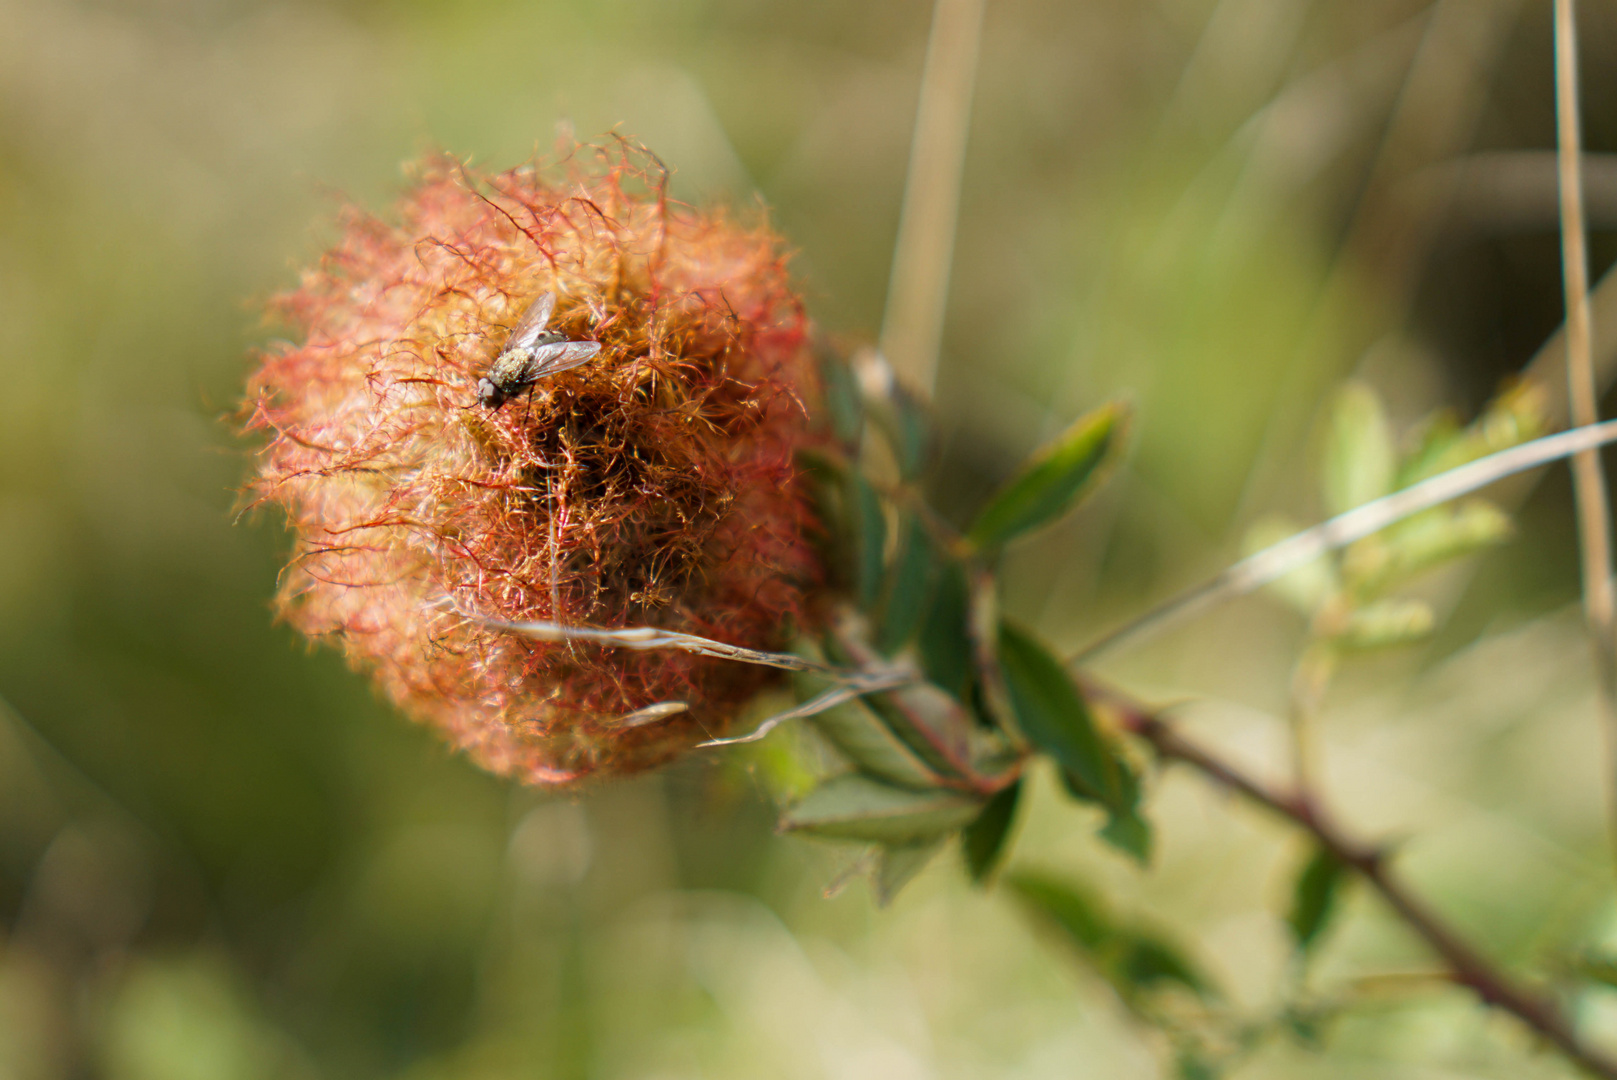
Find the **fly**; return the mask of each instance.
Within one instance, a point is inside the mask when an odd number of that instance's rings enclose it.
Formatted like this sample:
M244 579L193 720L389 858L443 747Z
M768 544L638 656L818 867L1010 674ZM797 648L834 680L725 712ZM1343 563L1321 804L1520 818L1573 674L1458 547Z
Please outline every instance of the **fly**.
M597 342L568 340L561 332L546 330L557 299L554 293L546 292L533 302L513 329L507 342L477 386L478 403L491 410L500 408L506 401L536 384L539 380L574 368L593 358L602 346Z

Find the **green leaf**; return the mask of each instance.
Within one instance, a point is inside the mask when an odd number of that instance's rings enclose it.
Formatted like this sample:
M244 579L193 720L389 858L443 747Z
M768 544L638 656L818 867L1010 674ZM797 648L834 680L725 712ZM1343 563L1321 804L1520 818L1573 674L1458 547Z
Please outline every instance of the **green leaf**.
M811 721L833 746L852 764L864 772L883 780L919 791L937 786L938 774L924 763L880 718L861 703L855 702L816 715Z
M1502 392L1472 424L1458 431L1452 421L1440 415L1429 422L1419 447L1399 473L1400 486L1406 486L1465 464L1484 456L1527 442L1544 434L1547 429L1543 389L1524 379Z
M958 700L942 689L928 682L918 682L895 690L863 697L859 701L872 712L927 765L945 775L961 775L970 757L973 720ZM842 621L834 627L827 643L827 653L839 662L862 668L871 666L879 661L879 655L865 637L864 628L856 621Z
M1435 624L1435 613L1427 602L1414 599L1390 598L1375 602L1353 611L1342 628L1331 639L1344 649L1367 650L1393 647L1409 643L1429 635Z
M1118 806L1107 807L1108 821L1096 834L1114 847L1135 859L1142 865L1148 864L1153 844L1154 832L1151 826L1138 812L1139 780L1120 756L1116 761L1122 794ZM1085 801L1102 802L1098 794L1081 778L1066 769L1061 769L1062 784L1074 798Z
M1294 886L1291 908L1287 920L1300 950L1306 953L1326 927L1335 909L1340 888L1345 878L1346 867L1331 853L1323 849L1317 849L1300 873Z
M1097 835L1117 849L1131 856L1143 866L1149 862L1154 842L1154 832L1151 826L1138 812L1135 807L1127 810L1111 812L1108 820Z
M1051 756L1071 777L1075 790L1113 810L1131 809L1116 750L1098 733L1089 709L1060 662L1032 637L1008 623L1000 624L999 657L1006 690L1023 736Z
M1399 467L1394 483L1394 489L1401 489L1453 466L1452 462L1463 465L1463 460L1455 461L1464 453L1459 448L1464 432L1451 411L1445 409L1430 415L1421 424L1416 434L1417 442L1416 448Z
M1411 518L1350 547L1343 564L1344 577L1361 596L1388 589L1420 573L1505 541L1514 529L1508 515L1483 499L1471 499L1457 505L1439 507Z
M784 829L832 839L864 840L891 846L904 846L931 841L966 825L981 812L982 801L966 794L940 789L921 791L898 787L858 774L848 774L828 780L787 811L780 826Z
M970 587L963 568L955 560L947 560L941 567L921 624L918 640L918 649L922 668L929 681L943 688L960 701L966 700L973 675L973 648L969 630L970 608Z
M880 594L883 581L886 540L886 518L880 497L860 473L855 470L848 474L849 491L848 504L854 537L854 583L859 605L864 611L872 608Z
M873 400L872 416L891 448L902 479L907 481L917 478L926 464L930 438L930 425L928 413L922 401L895 380L888 386L886 396Z
M1548 428L1545 392L1534 380L1522 379L1510 385L1495 398L1467 430L1466 437L1476 444L1471 460L1530 441L1545 434Z
M846 361L827 348L821 348L819 357L825 405L834 435L838 442L850 447L858 445L863 427L863 406L856 378Z
M1325 501L1330 515L1338 514L1390 493L1394 480L1397 457L1391 428L1379 398L1367 385L1352 381L1341 389L1336 399L1325 457L1324 484Z
M1174 948L1161 940L1137 931L1131 934L1118 962L1118 976L1133 987L1148 987L1164 982L1175 982L1200 995L1208 994L1210 986L1199 972Z
M958 775L970 756L972 719L961 704L949 694L936 686L923 682L862 699L909 748L934 768L947 775Z
M1212 1062L1192 1051L1182 1049L1176 1061L1176 1074L1179 1080L1218 1080L1223 1074L1222 1070Z
M1021 872L1007 876L1006 883L1031 909L1057 927L1127 1002L1133 1002L1142 990L1152 989L1163 983L1176 983L1204 997L1217 994L1213 987L1176 948L1147 929L1117 921L1105 908L1077 887L1050 874Z
M890 656L908 643L915 633L926 607L927 591L934 563L933 544L925 526L917 516L909 515L906 519L902 538L883 607L877 644L882 654Z
M1282 1018L1283 1027L1301 1046L1316 1052L1325 1049L1326 1025L1331 1018L1328 1013L1317 1010L1306 1010L1295 1007L1286 1011Z
M974 882L981 884L990 876L1001 860L1013 825L1022 782L1018 780L996 794L975 820L962 832L962 848L970 875Z
M1399 469L1396 486L1402 488L1470 462L1488 454L1515 446L1543 435L1546 430L1544 393L1542 388L1526 379L1509 387L1495 399L1471 425L1461 429L1450 413L1440 412L1426 419L1419 434L1419 445Z
M932 859L943 845L943 839L939 838L925 843L885 847L881 852L873 877L873 885L878 906L886 907L902 888L920 872Z
M1080 419L1062 435L1036 453L980 513L966 535L969 542L978 550L993 551L1015 538L1054 521L1076 505L1119 442L1126 415L1124 408L1114 403L1097 410Z
M1116 931L1105 914L1093 900L1074 886L1049 874L1022 871L1008 875L1004 883L1032 909L1048 919L1076 945L1088 953L1099 950L1116 935Z
M855 496L858 482L852 474L856 471L845 462L820 450L799 450L795 456L795 462L809 481L807 489L813 504L814 518L819 525L819 534L815 539L823 554L835 588L843 592L857 591L859 571L858 539L860 534L856 517Z

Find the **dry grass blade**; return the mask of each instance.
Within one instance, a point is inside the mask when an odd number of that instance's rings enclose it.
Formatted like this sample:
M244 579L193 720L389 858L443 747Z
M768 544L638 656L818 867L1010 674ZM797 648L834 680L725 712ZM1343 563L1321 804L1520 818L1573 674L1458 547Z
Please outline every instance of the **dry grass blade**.
M934 382L944 317L985 0L936 0L922 83L881 338L881 350L913 387L929 392Z
M792 720L803 719L822 713L863 695L897 688L915 682L917 677L912 673L900 671L862 673L844 684L830 689L794 708L767 718L746 735L714 739L697 744L698 749L755 742L762 739L779 726Z
M1231 565L1207 583L1175 596L1088 646L1071 658L1070 663L1084 663L1119 645L1229 599L1244 595L1323 555L1371 535L1403 519L1475 491L1508 476L1617 441L1617 420L1563 431L1482 458L1363 505L1292 536Z
M1572 0L1554 0L1554 24L1558 160L1562 263L1566 316L1566 361L1569 401L1574 423L1586 426L1598 418L1598 394L1593 358L1581 154L1576 24ZM1571 465L1577 518L1585 614L1602 694L1601 700L1608 757L1617 757L1617 600L1613 593L1611 520L1605 479L1598 451L1591 448L1574 455ZM1608 799L1617 800L1617 761L1609 762ZM1617 820L1615 816L1608 825L1609 840L1617 845Z
M1577 84L1577 43L1572 0L1557 0L1554 5L1558 163L1559 167L1563 280L1567 318L1566 357L1570 406L1574 424L1587 425L1596 422L1598 396L1593 369L1585 225L1580 167L1581 137ZM1605 692L1608 717L1616 715L1612 696L1617 693L1617 633L1617 605L1614 601L1611 562L1611 522L1599 452L1590 449L1573 456L1572 464L1579 532L1585 612L1595 647L1597 668Z
M698 749L759 741L783 723L813 716L861 696L905 686L918 680L916 672L904 669L850 669L835 667L792 654L748 649L712 639L650 627L638 627L612 630L564 625L547 621L517 622L484 618L466 613L446 600L439 605L482 625L546 641L581 641L634 650L675 649L699 655L811 674L838 684L796 707L770 717L746 735L714 739L697 744ZM687 702L672 701L654 704L618 719L618 726L635 727L653 723L688 710Z
M698 636L650 627L637 627L614 630L565 625L548 621L507 621L467 615L471 619L491 628L506 630L543 641L581 641L635 650L676 649L694 654L793 671L807 672L838 680L853 680L861 675L792 654L753 650Z

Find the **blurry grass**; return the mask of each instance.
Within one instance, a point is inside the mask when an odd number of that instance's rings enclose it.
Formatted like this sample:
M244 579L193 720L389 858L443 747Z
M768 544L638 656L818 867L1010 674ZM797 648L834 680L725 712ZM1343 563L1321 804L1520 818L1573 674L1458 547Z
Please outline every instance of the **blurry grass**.
M260 299L319 251L338 195L385 206L403 160L431 144L502 166L548 148L563 117L585 138L619 124L674 164L681 197L762 197L795 245L815 315L836 331L870 336L880 322L929 5L754 3L346 4L0 1L0 512L0 693L115 803L112 807L0 721L0 1076L760 1076L1151 1076L1156 1060L1097 985L1031 935L1010 905L966 889L951 858L942 858L886 913L859 889L822 900L838 855L772 834L763 778L707 760L569 801L513 790L473 772L371 697L363 681L269 623L267 601L285 541L275 521L231 524L244 449L217 418L234 406ZM1243 492L1290 364L1304 367L1286 422L1306 431L1318 392L1363 356L1362 330L1391 318L1376 276L1323 291L1408 52L1415 3L1172 2L989 5L939 393L944 455L932 485L962 515L1034 444L1107 395L1128 394L1141 417L1133 461L1090 515L1018 549L1006 606L1073 644L1231 554ZM1512 960L1527 962L1601 920L1592 725L1564 619L1465 653L1483 627L1529 621L1575 595L1560 481L1528 505L1520 542L1489 560L1443 651L1458 655L1409 699L1394 688L1418 658L1366 669L1326 725L1345 814L1365 828L1420 832L1411 873ZM1039 786L1018 857L1084 874L1111 898L1191 928L1217 977L1256 1008L1284 965L1283 892L1297 854L1277 827L1170 773L1151 812L1164 832L1159 869L1145 877L1093 844L1090 821ZM1117 664L1145 688L1210 694L1198 728L1260 761L1274 756L1294 623L1253 600ZM1435 1075L1400 1062L1432 1060L1469 1075L1565 1075L1467 1002L1441 995L1344 1028L1333 1059L1277 1047L1249 1075ZM1418 333L1369 366L1396 403L1456 396L1474 354L1520 362L1547 330L1528 237L1509 290L1415 300ZM1312 170L1276 170L1304 146L1247 126L1272 95L1357 56L1343 137ZM1485 145L1533 145L1549 99L1527 5L1497 67L1478 138ZM1420 963L1420 955L1361 897L1325 957L1327 974ZM1308 518L1309 449L1304 436L1281 453L1272 506ZM1591 58L1590 145L1617 134L1603 67ZM1610 52L1610 17L1596 13L1590 48ZM1304 135L1336 115L1301 111Z

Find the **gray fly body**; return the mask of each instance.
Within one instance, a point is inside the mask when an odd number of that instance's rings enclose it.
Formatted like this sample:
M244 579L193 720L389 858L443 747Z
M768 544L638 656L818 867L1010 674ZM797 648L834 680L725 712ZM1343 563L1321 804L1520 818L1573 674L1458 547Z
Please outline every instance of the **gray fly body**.
M536 299L513 329L507 342L477 387L478 403L487 408L496 410L508 400L536 384L539 380L574 368L593 358L601 348L598 342L568 340L560 332L546 330L555 305L555 293L547 292Z

